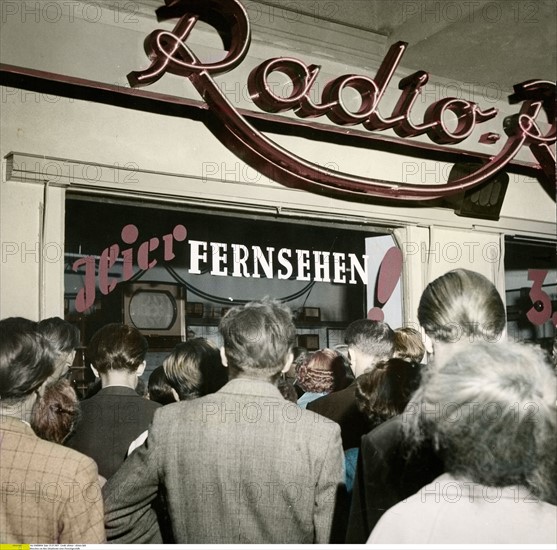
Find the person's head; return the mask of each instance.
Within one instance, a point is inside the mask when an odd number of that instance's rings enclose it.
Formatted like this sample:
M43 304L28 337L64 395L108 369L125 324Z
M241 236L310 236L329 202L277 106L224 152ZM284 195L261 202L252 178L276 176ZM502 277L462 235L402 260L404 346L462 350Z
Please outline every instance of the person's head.
M426 350L420 332L410 327L399 327L394 332L394 348L393 357L402 359L414 363L420 363L424 356Z
M504 329L506 321L504 304L494 284L481 274L463 269L459 269L449 272L431 282L424 291L421 297L418 309L418 320L428 336L433 340L434 346L438 343L447 344L453 344L461 340L472 341L483 340L489 342L495 342L499 340Z
M80 336L79 329L74 325L58 317L52 317L38 322L38 329L49 341L53 350L57 357L56 362L55 371L51 378L53 382L65 376L68 372L73 362L75 355L75 349L80 345Z
M4 330L8 329L18 331L36 331L38 323L29 319L17 316L2 319L2 326Z
M146 339L138 330L133 327L115 323L106 325L97 331L91 339L87 348L87 357L96 372L101 375L114 371L127 371L131 373L136 373L144 363L148 346Z
M180 400L192 399L215 392L223 386L228 380L228 373L222 364L218 348L204 338L196 338L178 344L171 353L163 362L164 372L171 387L175 389Z
M291 311L285 306L276 301L266 299L258 302L251 302L242 307L235 307L229 310L222 319L219 327L224 343L222 350L223 362L229 366L231 378L238 376L264 379L275 382L281 371L288 372L293 357L292 350L296 336L296 332Z
M369 420L370 430L390 418L402 413L420 382L420 368L418 364L409 362L399 358L392 358L385 361L379 362L373 370L364 373L356 380L356 399L359 410L364 413Z
M306 392L321 393L328 393L342 389L346 386L346 372L344 363L346 359L338 352L331 349L321 349L305 356L305 360L301 364L297 366L296 377L296 381L299 387Z
M80 414L79 401L76 393L68 380L63 379L47 385L41 398L36 401L33 407L31 419L31 425L36 434L43 439L60 444L65 440L77 423Z
M294 385L296 382L296 375L298 367L305 359L308 352L307 348L299 346L295 346L292 350L293 356L293 361L289 369L283 374L283 378L289 381Z
M424 437L430 438L442 454L447 471L452 474L488 486L528 485L538 497L555 503L557 499L555 472L557 457L557 379L540 349L512 342L496 344L483 342L455 346L436 367L425 372L420 387L413 396L403 416L409 433L418 442Z
M8 414L7 408L31 399L48 378L54 370L55 358L49 343L38 330L36 323L22 318L8 318L0 321L0 403L2 407L2 413ZM30 408L25 414L30 414Z
M295 387L291 381L287 379L279 379L277 383L277 387L282 396L287 400L296 404L298 397Z
M157 402L163 405L169 404L178 401L178 394L172 387L169 382L168 378L165 373L163 364L153 370L150 375L148 381L148 396L150 400Z
M367 319L362 319L352 322L347 328L345 334L345 342L348 347L348 352L352 368L356 377L373 368L377 362L388 359L393 355L394 333L388 324L379 321L375 321Z
M143 379L141 377L137 376L135 379L135 393L141 397L147 398L148 396L148 389L147 385Z

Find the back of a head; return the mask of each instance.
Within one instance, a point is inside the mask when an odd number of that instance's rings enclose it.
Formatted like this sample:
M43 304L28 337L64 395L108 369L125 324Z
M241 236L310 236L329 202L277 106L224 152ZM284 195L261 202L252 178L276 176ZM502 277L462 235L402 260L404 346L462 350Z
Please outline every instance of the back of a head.
M23 399L39 388L52 373L54 369L54 355L48 342L40 333L35 322L19 318L8 318L0 321L0 399L10 401L18 401Z
M462 339L472 340L477 339L494 342L499 339L505 327L505 308L502 300L495 286L485 277L478 273L463 269L458 269L449 272L436 279L427 286L421 297L418 309L418 320L428 335L434 342L455 343Z
M57 358L54 372L49 383L53 380L57 380L65 377L73 362L75 355L75 348L79 346L80 342L80 333L78 328L74 325L58 317L52 317L38 322L38 329L45 337L49 342Z
M426 350L420 332L410 327L401 327L394 330L394 348L393 357L402 359L414 363L420 363L424 356Z
M33 407L33 413L31 419L31 425L36 434L43 439L61 444L71 432L78 420L80 414L79 401L76 393L68 380L60 380L52 384L47 385L41 398L36 401Z
M164 370L164 366L160 365L153 370L150 375L148 381L148 393L149 399L163 405L174 403L176 400L172 391L172 387Z
M388 324L379 321L375 321L367 319L361 319L353 322L348 326L345 332L345 342L349 347L353 347L365 355L372 356L379 360L386 360L392 356L394 347L394 332Z
M297 402L298 396L294 384L289 380L280 378L277 383L277 388L283 397L288 401L295 403Z
M224 340L224 348L232 376L244 376L267 379L275 379L286 364L294 344L296 336L295 326L292 320L292 313L288 308L277 301L266 299L259 302L251 302L242 307L236 307L229 310L221 321L219 328Z
M494 344L484 343L457 345L441 364L427 370L422 384L412 398L405 414L411 433L419 439L424 436L432 438L443 454L447 471L453 474L487 486L526 485L541 498L555 503L557 493L554 476L557 453L557 379L541 350L516 343Z
M414 392L419 387L420 379L420 367L416 363L412 363L399 358L392 358L385 361L379 362L374 369L359 376L356 383L356 397L358 408L370 419L370 429L390 418L402 413Z
M125 325L114 323L104 326L95 333L91 339L87 348L87 356L88 360L100 374L106 373L110 370L124 370L130 372L135 372L145 359L148 346L146 339L136 328Z
M68 353L73 351L80 343L80 336L79 329L74 325L58 317L52 317L38 322L38 330L48 339L56 353Z
M169 383L175 390L181 400L193 399L217 391L228 381L228 373L222 365L218 348L204 338L193 338L177 345L172 352L163 362L164 371Z
M346 386L346 370L344 357L337 351L330 349L322 349L306 356L306 360L301 363L297 368L296 377L297 383L304 392L324 393L328 393L342 389Z

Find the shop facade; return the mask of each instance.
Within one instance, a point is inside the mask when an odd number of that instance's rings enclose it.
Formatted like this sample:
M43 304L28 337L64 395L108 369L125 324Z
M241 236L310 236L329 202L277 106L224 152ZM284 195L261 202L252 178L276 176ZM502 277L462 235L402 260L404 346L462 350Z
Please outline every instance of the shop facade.
M367 316L385 319L394 326L416 325L419 295L430 281L453 268L474 269L494 282L507 303L509 337L547 343L553 338L557 321L555 252L554 125L549 124L545 100L555 83L539 81L533 92L523 87L510 104L507 93L490 88L472 89L460 83L404 68L404 45L387 50L384 37L287 10L270 17L260 4L236 4L220 18L213 17L225 2L185 3L202 19L189 28L183 12L154 15L159 2L8 2L2 5L2 136L0 315L39 319L57 315L81 324L83 341L98 323L129 321L133 293L163 289L159 296L144 294L138 301L137 323L160 349L191 333L218 341L217 321L228 307L265 296L277 297L294 309L301 342L311 349L342 343L342 331L350 321ZM188 48L172 65L152 44L171 52L180 33ZM460 192L439 191L457 181L463 182ZM528 129L520 127L521 116L536 122ZM144 309L157 310L157 315L143 316Z

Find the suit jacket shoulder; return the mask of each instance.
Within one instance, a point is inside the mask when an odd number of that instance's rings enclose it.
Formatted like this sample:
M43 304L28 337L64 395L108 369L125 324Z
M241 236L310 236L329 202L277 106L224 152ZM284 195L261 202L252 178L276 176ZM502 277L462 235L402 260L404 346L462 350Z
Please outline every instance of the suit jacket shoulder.
M1 478L3 488L11 488L3 496L3 505L0 514L0 532L2 542L27 543L100 543L105 541L103 515L103 505L96 466L93 460L74 450L38 438L29 427L8 423L2 418L1 432L2 442Z
M120 387L109 387L103 389L94 396L81 402L81 418L74 432L64 444L94 459L102 476L108 479L120 466L126 457L130 444L142 433L147 430L152 421L155 411L161 408L160 404L141 397L130 388Z
M343 456L338 425L283 398L275 387L266 382L234 379L214 394L189 401L168 405L157 411L144 449L135 450L114 478L120 486L124 476L140 479L148 471L154 489L159 479L164 480L176 543L326 543L330 541L337 493L343 484ZM119 489L110 480L109 485L108 513L110 533L123 533L127 528L123 517L127 514L110 495ZM127 496L129 513L139 515L143 512L136 491ZM196 498L183 498L193 494ZM151 498L152 492L144 498Z
M360 448L360 438L370 429L369 421L366 415L361 412L358 407L356 397L356 380L346 388L327 395L309 403L307 409L315 412L332 420L340 425L343 447L346 450L352 448Z

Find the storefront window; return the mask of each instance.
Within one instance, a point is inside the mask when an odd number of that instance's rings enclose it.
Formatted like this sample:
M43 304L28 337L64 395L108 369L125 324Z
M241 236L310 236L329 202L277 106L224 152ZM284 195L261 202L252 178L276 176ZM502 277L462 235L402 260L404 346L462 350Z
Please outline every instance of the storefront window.
M281 300L293 310L298 333L298 344L311 350L343 344L345 327L352 321L366 316L368 309L367 276L383 259L366 257L366 238L382 235L372 228L344 225L325 220L321 223L252 214L194 210L185 205L164 205L81 197L68 199L66 203L65 256L65 295L66 317L80 325L84 344L100 326L110 322L123 322L135 325L149 338L153 364L160 358L152 355L170 350L176 342L189 337L206 337L219 346L218 322L229 307L267 296Z
M506 239L505 248L505 274L508 329L509 338L515 341L531 342L540 345L550 354L553 346L557 321L557 256L555 243L536 239L515 237Z

